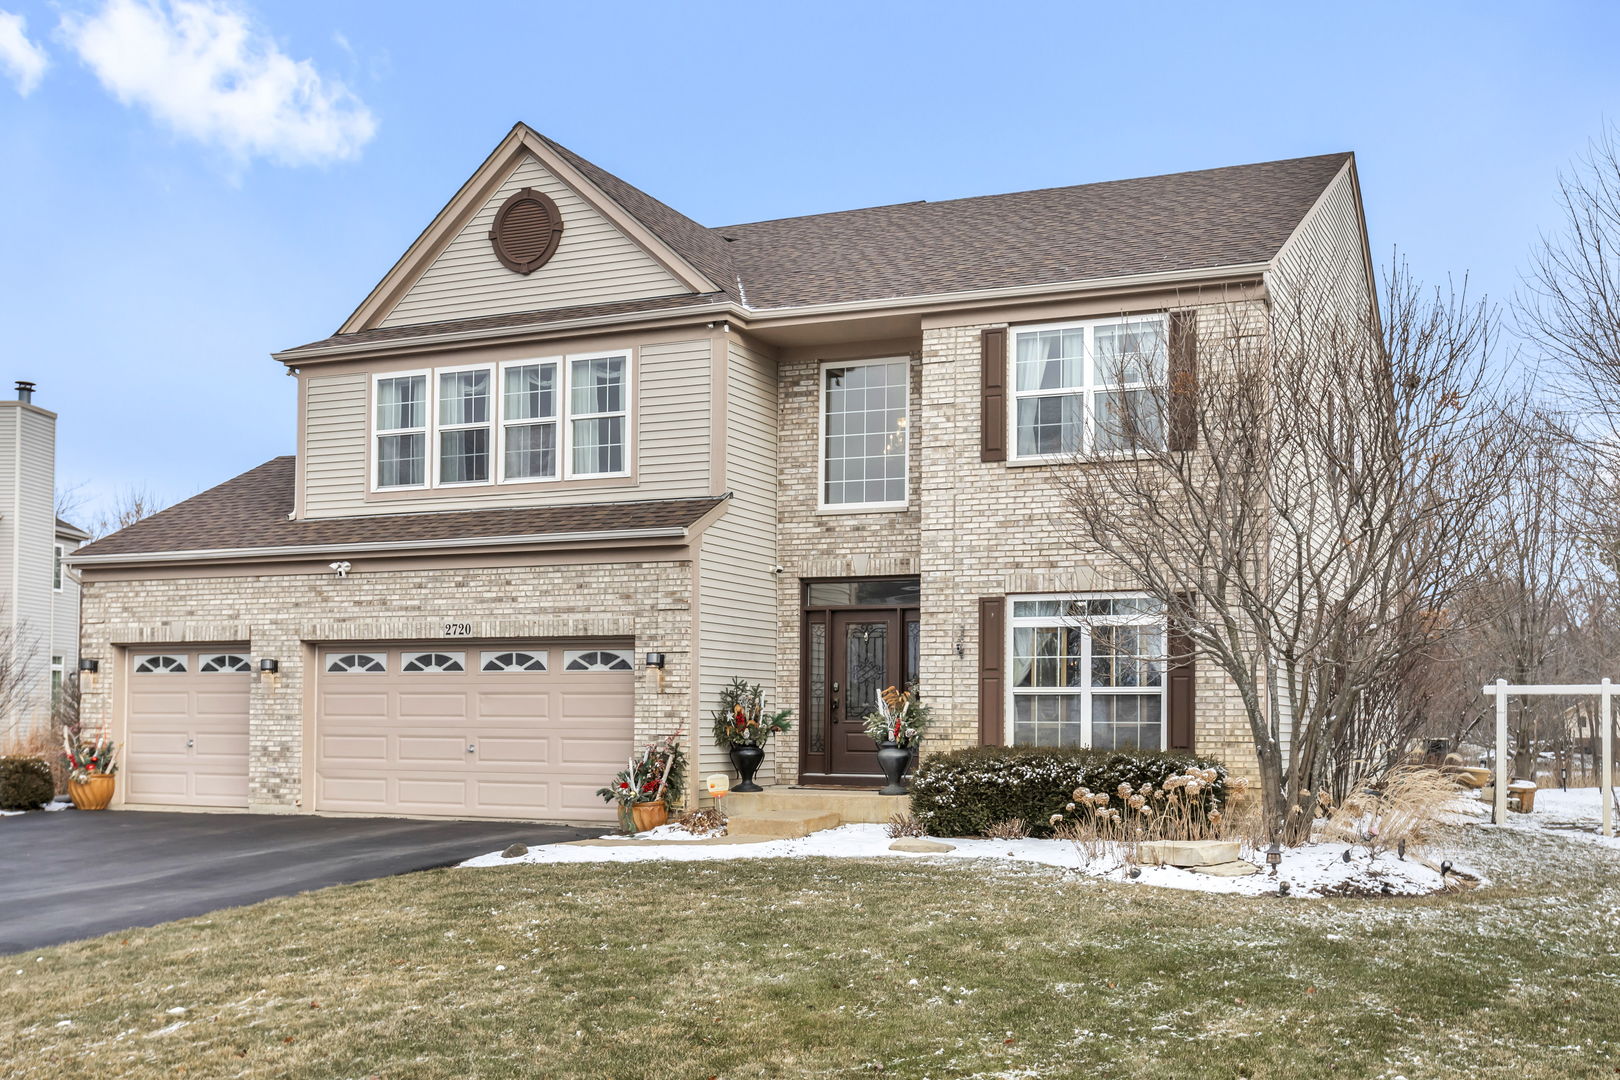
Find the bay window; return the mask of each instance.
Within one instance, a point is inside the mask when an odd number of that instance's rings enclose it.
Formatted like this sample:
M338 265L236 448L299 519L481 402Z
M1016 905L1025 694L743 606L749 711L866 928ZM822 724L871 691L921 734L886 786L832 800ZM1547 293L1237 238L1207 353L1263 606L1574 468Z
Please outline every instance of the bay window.
M1015 435L1014 459L1036 459L1128 451L1134 446L1160 444L1164 436L1161 399L1167 376L1167 316L1157 314L1014 328L1012 418Z
M373 383L374 490L483 485L629 476L630 472L630 354L614 352L377 375Z
M826 363L821 366L821 450L820 507L844 510L904 508L907 503L909 380L908 357L853 363Z
M1159 750L1165 746L1166 621L1162 605L1144 596L1040 596L1011 598L1009 625L1011 669L1010 735L1013 745Z

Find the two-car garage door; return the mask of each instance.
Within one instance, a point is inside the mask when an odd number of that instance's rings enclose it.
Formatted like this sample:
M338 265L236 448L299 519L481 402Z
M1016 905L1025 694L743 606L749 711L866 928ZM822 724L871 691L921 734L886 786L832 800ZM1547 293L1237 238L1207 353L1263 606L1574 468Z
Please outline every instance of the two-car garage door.
M319 649L313 739L304 749L313 759L313 809L386 814L611 821L615 814L594 794L622 767L633 746L634 668L630 649L574 642L534 644L437 642L406 647L388 644L331 646ZM236 808L248 805L250 691L254 672L248 649L192 647L131 653L124 784L126 801L135 804Z
M467 817L506 817L610 821L615 815L595 794L625 762L633 743L634 687L633 654L624 649L546 645L437 645L404 647L384 645L332 647L321 651L315 736L316 774L315 808L320 810Z

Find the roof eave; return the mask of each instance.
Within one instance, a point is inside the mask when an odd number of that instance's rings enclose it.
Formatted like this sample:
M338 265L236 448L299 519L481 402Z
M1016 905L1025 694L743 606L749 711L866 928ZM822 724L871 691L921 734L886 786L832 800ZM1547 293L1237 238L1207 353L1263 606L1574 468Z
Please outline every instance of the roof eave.
M316 361L476 341L505 340L547 336L584 329L655 322L676 317L721 316L737 320L744 328L847 314L856 315L881 311L908 312L980 302L988 304L1059 298L1066 294L1125 288L1228 280L1239 277L1260 277L1271 267L1270 260L1238 264L955 292L770 308L751 308L732 301L645 312L618 313L550 322L339 345L316 349L303 346L270 354L290 368Z

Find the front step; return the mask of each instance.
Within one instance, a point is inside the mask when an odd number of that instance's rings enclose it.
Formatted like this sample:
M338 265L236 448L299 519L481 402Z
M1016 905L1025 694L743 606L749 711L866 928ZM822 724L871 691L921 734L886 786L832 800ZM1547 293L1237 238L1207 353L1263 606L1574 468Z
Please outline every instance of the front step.
M728 815L727 835L734 837L753 837L783 839L805 837L815 832L838 827L842 822L837 813L824 810L756 809L751 808L742 813L732 813Z
M840 823L864 823L887 824L894 815L909 812L909 796L884 796L871 791L849 791L783 787L752 793L733 792L724 798L724 809L733 820L747 818L766 811L806 811L829 812L838 816Z

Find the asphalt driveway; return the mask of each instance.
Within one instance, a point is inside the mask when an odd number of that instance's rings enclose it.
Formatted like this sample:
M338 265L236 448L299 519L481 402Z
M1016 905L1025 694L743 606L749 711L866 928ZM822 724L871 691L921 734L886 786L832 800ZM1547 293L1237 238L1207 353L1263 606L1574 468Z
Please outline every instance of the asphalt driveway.
M12 953L324 887L449 865L518 841L532 846L599 835L605 830L521 823L127 811L89 813L66 810L0 818L0 954Z

